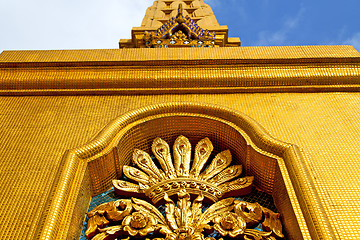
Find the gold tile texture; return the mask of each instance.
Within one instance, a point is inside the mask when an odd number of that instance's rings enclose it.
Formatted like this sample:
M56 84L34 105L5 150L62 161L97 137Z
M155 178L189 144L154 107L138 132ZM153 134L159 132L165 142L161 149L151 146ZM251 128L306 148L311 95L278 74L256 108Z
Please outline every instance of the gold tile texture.
M198 48L192 49L186 48L164 49L106 49L84 50L53 50L39 51L35 50L19 51L5 51L0 54L0 63L32 63L33 66L41 65L41 63L62 63L67 62L89 64L96 64L100 62L104 63L141 62L154 65L154 61L165 61L168 63L172 61L211 60L235 60L239 61L252 60L278 60L295 59L305 61L311 59L315 61L327 59L352 58L359 58L360 54L354 47L342 45L340 46L286 46L264 47L243 47L221 48Z
M57 95L130 94L207 93L273 92L294 92L357 91L360 86L360 53L350 46L297 46L293 47L258 47L211 49L163 49L77 50L49 51L5 51L0 56L0 95L7 96L34 95Z
M358 239L360 226L357 220L360 216L358 209L360 198L358 194L359 184L358 170L360 166L358 149L360 136L359 106L360 93L309 93L305 94L291 93L224 94L220 95L203 94L173 95L109 96L67 96L19 97L0 97L0 131L0 186L1 190L0 219L1 224L0 239L34 239L37 225L40 221L51 187L65 151L84 144L91 139L106 125L113 119L128 111L151 104L178 101L212 103L232 108L248 115L261 124L277 139L300 146L307 168L311 170L310 176L313 180L330 222L335 231L336 239Z
M149 149L148 143L158 136L172 139L181 134L200 140L203 136L208 136L213 140L215 149L230 149L237 161L243 162L249 174L255 176L255 183L260 188L269 193L273 191L274 182L281 183L275 177L277 162L274 154L283 157L292 180L297 184L286 188L288 192L294 191L295 186L301 203L307 225L299 225L302 232L307 231L308 225L314 239L333 238L333 233L322 208L312 183L307 176L308 170L301 165L303 161L296 147L276 140L270 136L255 122L245 115L223 107L210 105L179 102L148 106L132 111L118 118L104 128L99 135L87 144L68 152L65 157L64 167L60 171L58 185L55 189L53 199L48 205L49 209L40 239L67 239L71 236L75 236L81 227L82 219L75 216L84 216L85 212L72 212L80 210L75 206L82 206L82 203L90 200L89 196L83 196L78 193L84 184L82 179L86 179L83 164L89 162L88 167L93 195L106 191L110 188L113 171L101 171L99 167L105 169L114 163L114 146L118 149L119 161L115 164L119 169L120 174L122 164L128 164L131 158L133 148ZM288 218L284 226L290 232L295 235L301 234L296 226L288 225L288 221L294 222L294 210L290 205L281 204L280 213ZM297 206L296 199L289 199L296 210ZM288 197L287 193L283 191L282 195ZM298 213L295 218L302 218ZM278 187L284 189L285 185ZM177 113L182 115L173 115ZM252 149L256 151L248 151Z
M47 224L52 225L56 219L49 215L46 203L51 200L57 186L63 186L71 190L71 194L80 193L86 197L97 190L90 189L94 169L99 168L105 172L104 163L113 161L117 154L111 153L89 168L74 157L67 161L63 158L65 151L83 145L92 138L113 119L131 110L157 103L180 102L195 102L217 104L237 110L250 116L270 131L271 135L280 140L298 145L320 201L334 231L322 235L343 239L356 239L358 226L353 220L359 218L358 203L357 148L359 136L358 111L360 79L360 53L350 46L296 46L292 47L259 47L211 49L152 49L90 50L28 51L5 51L0 56L0 95L9 97L0 97L0 202L0 239L36 239L43 226L45 216L49 216ZM65 167L70 169L75 167L86 175L75 175L75 171L69 171L81 185L61 182L70 178L58 179L57 171ZM60 208L69 211L76 208L83 212L88 203L80 197ZM301 228L306 229L297 202L284 201L287 206L292 203ZM278 170L274 164L269 169L269 174L275 175L287 169L280 162ZM320 229L327 224L327 219L323 218L308 229ZM273 184L279 184L270 179L265 190L271 193ZM259 175L261 171L255 163L249 171ZM55 228L64 229L73 222L64 221ZM305 218L324 210L320 208L305 214ZM301 177L308 173L303 171L295 181L305 183ZM98 184L100 191L106 187L100 180ZM118 174L114 170L105 182ZM291 186L288 179L284 178L283 185ZM294 199L294 192L288 192L290 200ZM71 220L75 222L83 216L77 215ZM255 152L250 151L248 156L255 156ZM39 95L70 95L66 96L43 96ZM115 163L108 171L118 167ZM298 188L297 195L304 189ZM101 94L119 94L114 96ZM70 214L64 211L64 217ZM62 193L70 192L65 189Z

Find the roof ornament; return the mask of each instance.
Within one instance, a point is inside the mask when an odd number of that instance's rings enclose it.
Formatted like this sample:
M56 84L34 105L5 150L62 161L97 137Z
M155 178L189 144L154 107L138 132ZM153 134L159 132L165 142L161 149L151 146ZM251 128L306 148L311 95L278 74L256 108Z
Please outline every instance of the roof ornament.
M176 21L180 24L184 23L185 21L184 17L183 16L183 7L181 3L180 2L178 9L178 13L176 19Z
M182 4L180 2L178 9L178 13L176 17L171 18L159 28L155 31L149 32L145 31L144 38L145 43L148 48L177 47L215 47L215 32L210 32L207 30L202 29L199 25L188 16L184 16L184 9ZM187 35L187 39L180 38L179 40L178 36L183 34ZM176 34L176 38L172 37Z

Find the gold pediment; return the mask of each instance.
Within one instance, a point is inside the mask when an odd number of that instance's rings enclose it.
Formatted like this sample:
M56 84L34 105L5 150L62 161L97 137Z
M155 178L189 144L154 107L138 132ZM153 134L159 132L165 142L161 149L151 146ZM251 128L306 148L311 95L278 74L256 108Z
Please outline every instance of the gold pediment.
M179 4L178 13L176 17L171 18L165 22L164 22L162 26L155 31L148 32L148 31L145 32L144 39L145 45L150 48L177 47L214 47L216 34L203 29L188 15L184 16L182 4Z

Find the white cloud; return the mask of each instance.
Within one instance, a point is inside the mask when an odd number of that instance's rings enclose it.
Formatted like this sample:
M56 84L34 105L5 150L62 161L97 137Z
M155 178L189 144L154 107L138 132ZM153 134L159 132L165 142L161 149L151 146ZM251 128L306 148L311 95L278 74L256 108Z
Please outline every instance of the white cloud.
M356 33L351 37L344 41L344 44L347 45L351 45L355 47L359 52L360 50L360 32L359 32L357 33Z
M268 30L263 31L259 32L258 37L258 41L254 44L260 46L282 45L286 42L287 38L287 35L298 26L305 12L305 8L301 7L297 13L296 16L287 18L284 22L282 26L278 31L272 32Z
M28 0L0 0L0 7L1 11L0 18L0 51L8 49L46 49L107 48L117 48L117 43L120 38L131 38L131 27L141 26L141 21L145 15L146 9L153 4L154 0L108 0L104 1L90 0L66 0L60 1L38 0L26 1Z

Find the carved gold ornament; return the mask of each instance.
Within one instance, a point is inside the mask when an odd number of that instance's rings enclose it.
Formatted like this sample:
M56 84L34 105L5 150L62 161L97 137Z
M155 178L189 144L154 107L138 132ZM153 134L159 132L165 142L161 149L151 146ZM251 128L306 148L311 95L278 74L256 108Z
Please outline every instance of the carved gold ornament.
M191 159L191 144L185 136L179 136L173 146L173 160L169 145L160 138L156 138L152 145L152 150L160 168L159 169L149 154L141 150L134 150L133 159L138 168L127 166L123 166L123 172L126 178L137 183L120 180L113 181L116 193L120 195L147 197L150 201L142 200L134 197L101 204L88 213L88 228L84 235L93 240L116 239L123 239L127 237L144 238L163 240L215 240L210 235L217 232L223 237L259 240L272 240L284 238L280 219L280 215L255 203L250 203L231 198L222 199L223 196L237 196L249 193L253 182L253 177L238 178L242 172L242 165L234 165L230 166L232 159L229 149L217 154L211 163L207 163L213 149L211 141L207 138L203 139L196 145L193 162ZM203 200L211 200L216 203L209 206L203 206ZM154 204L162 203L165 209L162 213ZM263 231L254 229L261 223Z
M169 47L215 47L215 33L211 33L207 30L203 29L188 16L183 16L183 9L182 4L179 4L178 13L176 17L171 18L164 24L160 28L155 31L149 32L145 32L144 39L146 46L150 48Z
M143 200L133 198L130 200L119 200L114 202L102 204L88 213L89 218L88 229L85 234L89 238L95 240L114 239L118 237L122 238L128 236L150 238L153 236L161 236L156 239L169 240L210 240L214 238L204 236L204 234L210 235L216 229L222 237L228 236L234 238L260 240L274 240L278 238L283 238L281 222L277 214L257 204L248 203L231 198L227 198L219 201L213 204L204 211L202 202L204 198L201 194L191 201L190 194L185 190L181 190L178 194L177 200L177 205L166 193L164 197L165 203L165 216L153 205ZM265 232L248 228L261 223Z
M251 192L252 183L254 178L252 176L248 177L238 178L242 172L242 165L230 165L232 161L232 157L229 150L224 151L216 155L215 157L205 170L203 170L207 163L213 149L211 141L207 138L203 139L196 145L195 150L194 158L191 165L191 145L189 140L183 136L179 136L176 140L173 147L173 160L172 160L170 148L166 142L160 138L156 138L152 145L152 151L162 169L159 169L149 154L141 150L136 149L133 154L133 162L139 167L123 166L123 174L129 179L137 183L137 184L122 180L113 180L115 191L119 196L132 196L147 197L155 204L164 198L165 194L171 196L178 193L181 189L185 189L188 193L198 195L202 194L206 198L214 202L224 197L245 195Z

